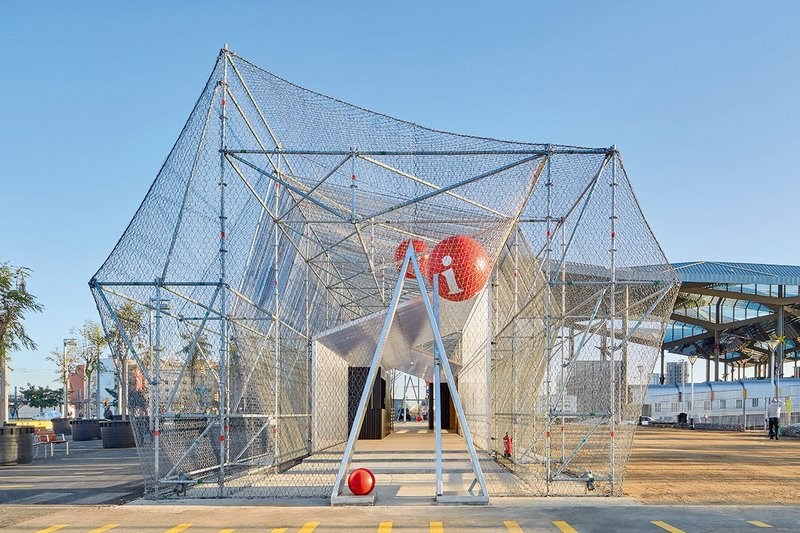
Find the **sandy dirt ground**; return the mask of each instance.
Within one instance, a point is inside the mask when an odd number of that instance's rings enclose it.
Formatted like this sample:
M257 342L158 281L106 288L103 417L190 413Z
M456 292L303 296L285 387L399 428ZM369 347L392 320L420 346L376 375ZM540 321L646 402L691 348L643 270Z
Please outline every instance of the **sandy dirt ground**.
M722 503L748 505L796 505L796 494L800 493L800 439L785 438L775 442L759 432L738 433L646 428L641 426L637 431L624 485L624 494L645 503L659 504L713 504Z

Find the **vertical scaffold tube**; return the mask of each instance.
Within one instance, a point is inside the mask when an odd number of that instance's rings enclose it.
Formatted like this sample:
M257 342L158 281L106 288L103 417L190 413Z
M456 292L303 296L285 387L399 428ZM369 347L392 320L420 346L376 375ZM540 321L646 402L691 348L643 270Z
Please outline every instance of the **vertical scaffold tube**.
M511 432L511 443L518 442L516 433L518 418L518 411L517 396L519 392L519 388L517 384L516 368L517 348L517 340L518 332L515 325L512 335L511 372L512 405ZM513 308L515 317L519 311L519 227L517 222L514 229L514 253L513 298L514 304ZM514 456L516 447L511 446L512 454L511 461L515 464Z
M551 292L552 285L551 274L551 256L552 228L551 224L552 214L552 199L551 190L552 186L551 175L551 145L547 145L546 182L546 239L545 262L546 297L545 324L546 331L545 344L546 374L546 419L546 494L550 495L551 487L551 443L552 425L551 384L552 379L551 372L552 345L551 318L552 311Z
M280 349L280 320L279 297L279 277L280 273L279 252L279 235L277 221L274 228L274 326L274 330L275 380L274 392L275 432L274 452L275 464L277 467L280 463L280 382L281 372ZM274 207L275 213L279 213L280 184L276 181L274 184ZM281 174L281 166L282 158L279 152L277 160L277 172L280 177ZM278 148L280 152L280 146Z
M156 307L155 314L155 345L154 349L155 355L155 367L154 376L151 383L152 390L150 395L154 396L154 426L153 430L154 440L154 467L155 489L155 498L158 499L160 491L160 368L161 314L162 305L161 300L161 280L159 279L155 289L156 294L155 303Z
M615 489L615 433L617 410L616 400L615 365L615 331L616 309L615 303L616 299L616 193L617 181L616 177L617 163L616 147L612 146L612 153L611 209L610 222L611 227L610 240L611 244L610 251L610 292L611 296L610 305L610 351L609 355L610 365L610 487L612 497Z
M226 103L227 91L228 51L226 45L222 53L223 67L223 76L221 82L220 147L220 212L219 216L220 226L220 246L219 250L220 266L220 360L219 423L219 443L220 447L219 464L218 497L224 497L225 473L226 444L228 426L227 413L227 389L228 363L227 359L228 349L228 336L226 270L226 232L227 228L226 221L225 189L227 185L225 175L225 159L227 118Z
M563 341L563 337L566 324L566 243L565 226L562 221L561 228L561 257L560 262L561 266L560 277L561 286L560 317L561 315L559 333L562 337L559 350L561 355L560 376L560 390L566 390L566 370L565 365L567 360L565 354L565 344ZM562 394L559 409L562 414L560 422L560 432L561 448L560 461L562 465L566 457L565 423L566 399L564 394ZM572 332L570 327L569 340L572 347ZM568 353L569 360L572 361L572 353Z
M434 411L435 453L436 489L436 496L441 496L443 492L442 448L441 392L440 363L441 352L440 354L436 343L434 343L434 364L433 387ZM437 329L439 322L439 276L435 275L433 279L433 309Z
M308 441L308 452L311 453L312 449L311 429L312 425L311 414L313 410L312 405L312 396L311 389L312 377L311 372L312 344L310 332L310 303L309 288L310 266L308 258L310 257L310 228L308 223L305 224L305 255L306 259L305 264L305 326L304 331L306 338L306 373L308 397L308 415L307 422L309 430Z

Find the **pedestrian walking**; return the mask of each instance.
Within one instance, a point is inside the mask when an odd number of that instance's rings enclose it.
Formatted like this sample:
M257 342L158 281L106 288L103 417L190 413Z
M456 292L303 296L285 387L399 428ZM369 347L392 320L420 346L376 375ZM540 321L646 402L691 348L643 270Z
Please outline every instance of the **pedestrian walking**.
M767 418L769 430L769 435L770 439L779 440L779 421L782 407L786 404L777 398L773 398L771 402L767 407Z

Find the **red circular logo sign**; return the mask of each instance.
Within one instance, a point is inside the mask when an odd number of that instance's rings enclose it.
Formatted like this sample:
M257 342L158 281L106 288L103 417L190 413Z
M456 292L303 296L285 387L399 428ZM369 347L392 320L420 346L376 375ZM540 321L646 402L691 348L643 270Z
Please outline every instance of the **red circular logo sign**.
M446 238L434 247L428 260L428 273L431 283L435 276L439 275L439 295L443 298L453 301L463 301L472 298L482 290L488 279L490 271L490 267L488 254L478 241L470 237L458 235Z

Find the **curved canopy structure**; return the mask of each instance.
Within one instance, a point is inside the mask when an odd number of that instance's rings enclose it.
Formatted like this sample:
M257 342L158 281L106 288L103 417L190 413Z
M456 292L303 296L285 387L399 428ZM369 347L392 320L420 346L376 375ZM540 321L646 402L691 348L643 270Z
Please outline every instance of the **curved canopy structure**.
M405 239L420 241L429 252L447 236L467 236L483 247L492 269L488 284L473 300L442 304L440 328L481 461L493 461L505 433L514 439L514 452L501 462L511 481L486 480L492 494L584 494L581 475L591 469L602 493L619 494L633 427L674 300L677 279L643 217L617 150L505 141L437 131L354 106L298 86L261 69L228 50L222 50L184 128L124 234L90 283L121 374L126 374L127 396L149 495L181 493L201 497L327 496L335 473L313 461L322 454L340 455L347 437L346 412L350 397L348 371L369 361L398 273L396 250ZM430 328L418 320L419 284L407 282L393 332L398 332L383 372L396 368L427 377L407 365L412 361L424 366L432 353Z
M781 375L785 361L798 360L800 341L800 266L702 261L673 264L681 280L681 288L665 334L663 345L664 350L683 355L703 357L715 365L707 365L706 381L741 378L749 368L755 369L755 377L772 377L774 370L769 364L771 350L770 343L773 339L784 339L775 344L775 365Z

